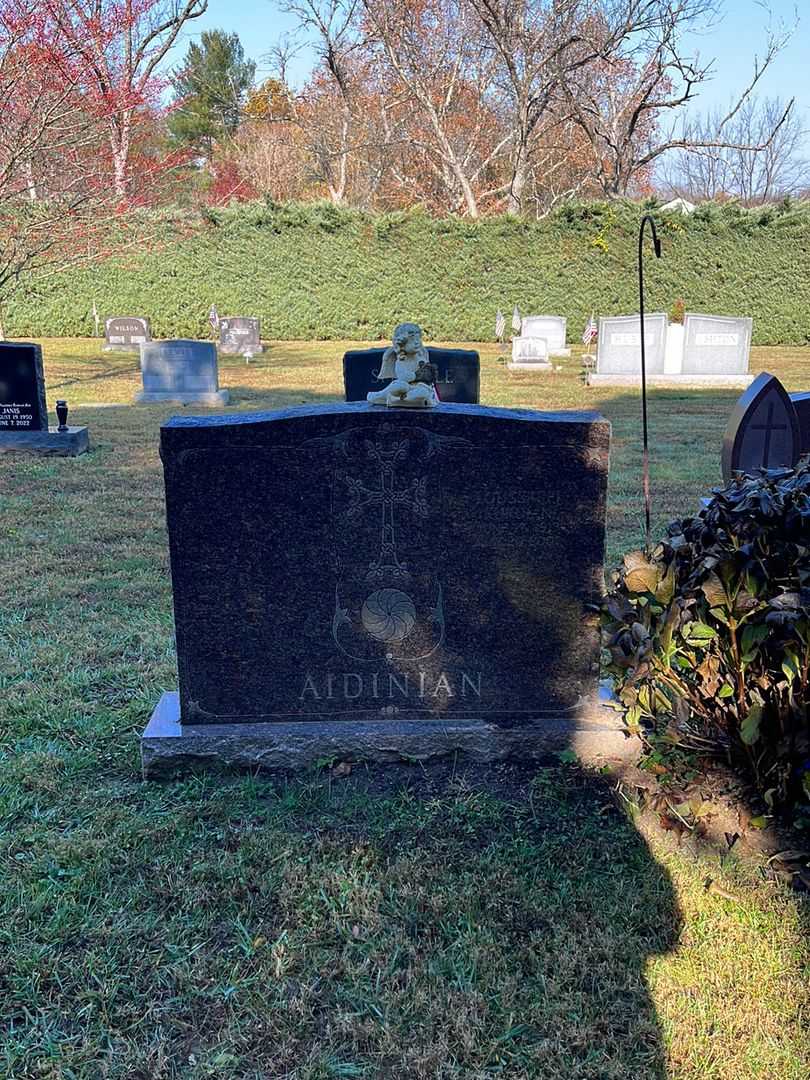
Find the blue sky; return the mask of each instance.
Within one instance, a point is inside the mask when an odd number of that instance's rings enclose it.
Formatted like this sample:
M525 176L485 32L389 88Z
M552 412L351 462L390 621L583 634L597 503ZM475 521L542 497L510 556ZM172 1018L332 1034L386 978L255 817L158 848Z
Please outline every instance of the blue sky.
M701 110L725 105L749 80L754 55L763 51L768 14L757 0L725 0L723 13L714 26L691 37L690 48L699 52L704 61L716 58L713 78L703 89L694 107ZM274 43L294 27L292 19L280 12L273 0L209 0L209 8L204 16L190 23L182 41L174 50L174 62L179 62L190 40L206 29L221 28L238 33L247 54L257 62L260 76L267 73L266 55ZM760 94L788 98L795 96L804 128L810 129L810 78L807 73L810 62L810 3L806 0L768 0L772 18L792 24L798 7L806 9L793 38L760 83ZM311 60L305 53L294 63L293 74L297 80L304 77Z

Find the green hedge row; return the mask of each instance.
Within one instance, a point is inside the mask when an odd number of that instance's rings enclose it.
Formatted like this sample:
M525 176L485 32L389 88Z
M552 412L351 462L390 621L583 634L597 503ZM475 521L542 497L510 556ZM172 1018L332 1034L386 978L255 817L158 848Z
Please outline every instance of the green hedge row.
M209 336L207 317L212 302L222 315L259 315L264 337L280 339L387 339L395 323L407 318L420 322L430 340L492 340L497 307L510 319L514 304L527 313L557 313L568 317L569 335L576 342L590 314L635 313L638 308L635 264L638 222L650 204L577 203L566 205L539 223L502 216L474 222L458 219L433 219L418 211L377 215L320 204L250 203L196 215L182 210L144 214L134 230L144 239L125 255L26 283L3 302L3 322L9 337L92 336L94 300L100 316L120 314L149 316L156 337ZM756 211L707 203L689 216L657 211L665 257L647 263L648 311L669 310L682 299L688 311L753 316L756 344L810 344L810 203L785 204Z

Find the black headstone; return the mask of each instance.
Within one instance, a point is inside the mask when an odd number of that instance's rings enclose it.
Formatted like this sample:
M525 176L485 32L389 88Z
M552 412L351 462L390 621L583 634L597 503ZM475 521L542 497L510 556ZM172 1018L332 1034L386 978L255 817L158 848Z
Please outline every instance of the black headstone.
M596 413L543 413L447 404L420 411L374 408L364 403L304 407L273 413L172 418L161 429L179 673L179 715L168 694L143 737L145 773L164 755L189 761L195 753L246 764L245 746L257 753L256 764L313 762L312 746L335 752L342 738L355 751L408 745L446 751L460 729L484 756L490 739L529 731L544 738L556 736L594 704L598 681L599 631L593 604L601 599L610 425Z
M789 395L794 407L799 425L800 439L800 450L801 454L805 454L810 453L810 392L798 392Z
M448 349L428 347L429 360L438 367L439 377L437 390L440 401L452 403L477 404L480 398L480 358L477 351ZM390 380L378 380L375 375L380 369L385 348L374 348L365 350L352 350L345 353L343 359L345 398L347 402L360 401L365 402L368 392L382 389Z
M48 431L48 418L45 394L41 346L32 343L2 342L0 346L0 432Z
M248 353L255 356L263 351L261 342L260 319L253 317L224 317L219 319L219 351L226 355L244 355Z
M764 371L751 384L738 400L731 415L725 432L721 460L723 476L727 482L736 473L756 474L761 468L794 468L800 455L800 437L798 419L791 399L778 379Z
M105 320L105 349L137 352L141 344L152 341L149 319L139 317L112 317Z

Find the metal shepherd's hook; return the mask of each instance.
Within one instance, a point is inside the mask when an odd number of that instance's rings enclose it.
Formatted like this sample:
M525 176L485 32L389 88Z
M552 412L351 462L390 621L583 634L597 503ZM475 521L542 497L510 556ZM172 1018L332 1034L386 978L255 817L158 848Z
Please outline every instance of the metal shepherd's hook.
M645 513L645 549L650 551L651 515L648 437L648 428L646 382L646 354L643 264L643 242L645 225L649 223L656 257L661 258L661 243L657 234L655 222L652 216L648 214L642 217L639 231L638 246L639 307L640 315L641 381L643 436L643 459L642 463L643 479L643 490Z

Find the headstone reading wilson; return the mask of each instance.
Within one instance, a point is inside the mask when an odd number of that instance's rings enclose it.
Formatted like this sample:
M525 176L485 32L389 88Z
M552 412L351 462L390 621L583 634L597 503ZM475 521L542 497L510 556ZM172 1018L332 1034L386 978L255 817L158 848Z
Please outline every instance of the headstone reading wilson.
M799 421L792 401L779 380L766 372L762 372L737 401L726 428L721 459L723 477L728 482L735 473L756 474L761 469L794 468L801 453L801 443Z
M223 317L219 319L219 351L225 355L259 355L264 351L261 341L260 320L255 317L234 317Z
M141 344L152 341L149 319L140 317L112 317L105 320L105 340L104 351L125 351L138 352Z
M145 344L141 346L141 369L144 389L136 395L136 403L168 402L214 406L226 405L229 400L228 390L219 390L217 352L214 343L192 340L178 339Z
M56 456L78 456L89 448L88 431L87 427L70 427L60 422L58 428L49 428L45 392L41 346L33 343L0 342L0 452L23 451ZM67 412L66 407L60 402L59 409Z
M238 767L300 767L334 756L389 761L458 753L482 760L536 755L581 740L612 754L621 742L614 714L598 706L599 626L594 608L602 595L609 423L596 413L544 413L442 403L430 408L388 408L364 402L301 407L272 413L172 418L161 428L180 691L163 695L141 740L144 776L165 775L195 761Z
M480 358L478 352L473 350L445 349L427 346L429 361L436 366L438 373L437 390L440 400L448 402L475 404L479 403L480 387ZM343 356L343 367L345 398L347 402L367 400L367 393L378 390L386 383L376 378L381 369L386 348L373 348L362 350L349 350Z

